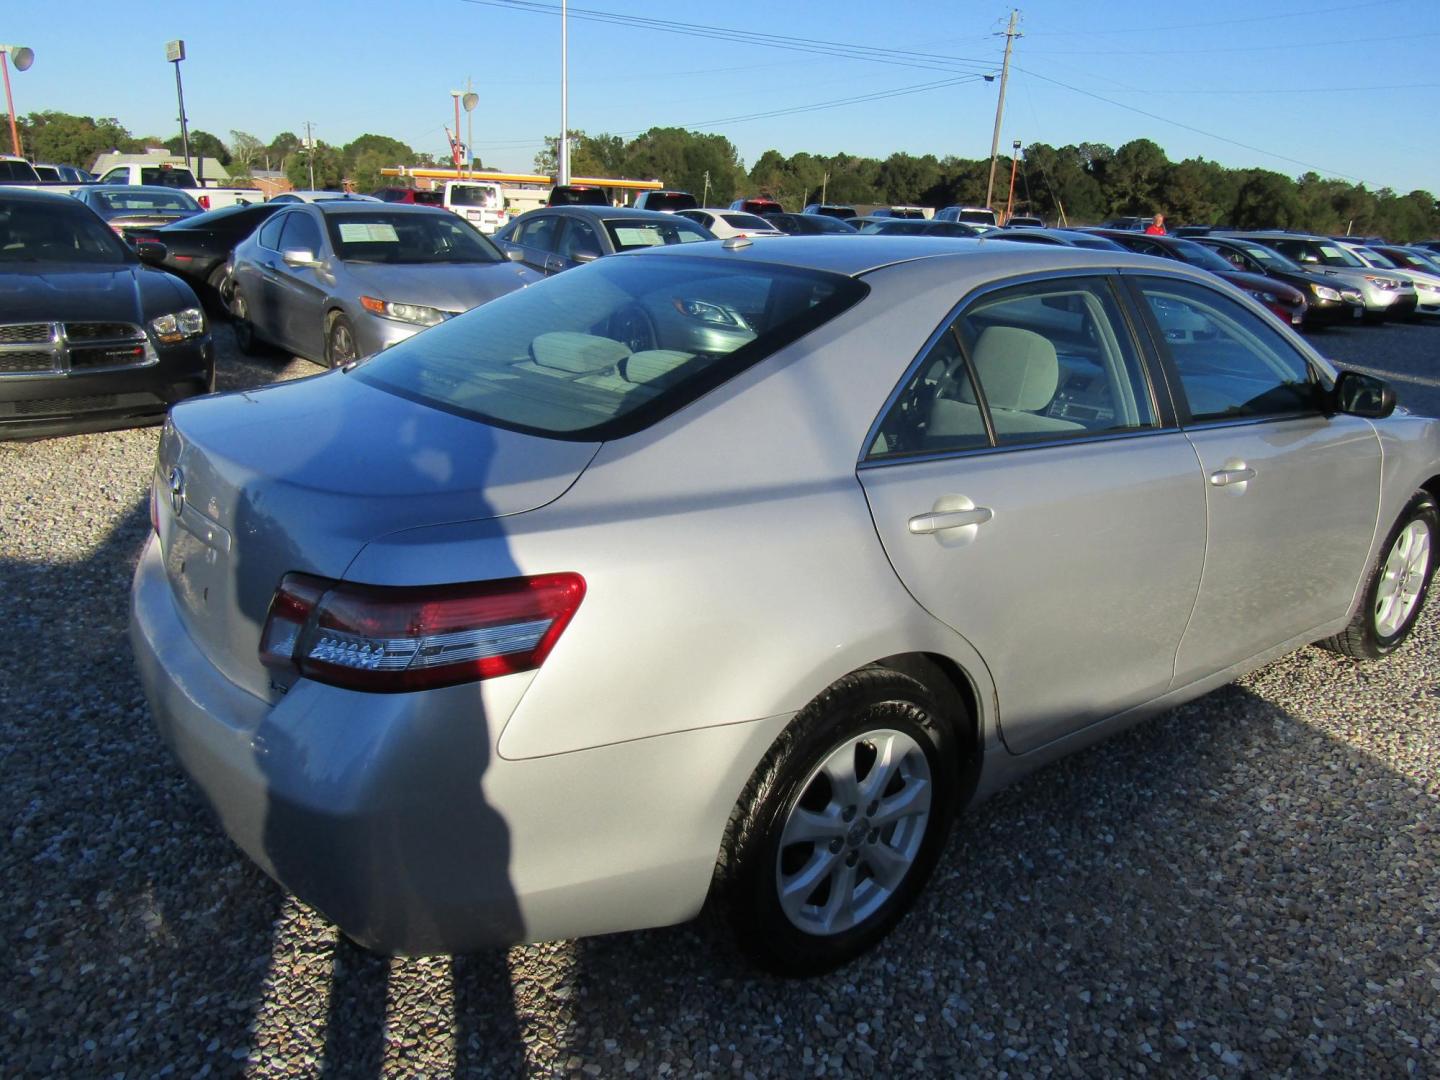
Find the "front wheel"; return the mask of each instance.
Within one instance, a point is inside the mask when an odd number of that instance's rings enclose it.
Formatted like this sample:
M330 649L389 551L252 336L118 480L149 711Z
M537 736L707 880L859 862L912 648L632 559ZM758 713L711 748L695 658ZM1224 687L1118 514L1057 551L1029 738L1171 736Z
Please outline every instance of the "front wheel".
M1322 647L1359 659L1378 659L1393 651L1408 637L1423 607L1434 568L1434 555L1440 532L1440 512L1433 497L1422 491L1413 496L1388 536L1380 558L1367 583L1361 606L1347 628L1341 633L1320 643Z
M958 781L952 731L931 692L920 681L894 670L872 667L843 678L803 710L758 767L733 814L720 867L720 897L742 949L762 967L788 976L818 974L845 964L874 945L901 919L929 878L954 818Z
M345 315L336 315L331 321L326 338L326 361L330 367L342 367L358 359L358 349L352 324Z

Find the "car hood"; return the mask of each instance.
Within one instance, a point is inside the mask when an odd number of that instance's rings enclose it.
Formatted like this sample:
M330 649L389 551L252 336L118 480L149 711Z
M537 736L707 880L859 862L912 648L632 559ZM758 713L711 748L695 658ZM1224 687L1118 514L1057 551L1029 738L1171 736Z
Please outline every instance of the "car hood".
M542 275L507 260L495 263L416 264L402 265L354 262L343 263L345 276L360 295L374 296L387 301L433 307L444 311L463 312L526 285L543 279Z
M1277 279L1262 275L1238 271L1215 272L1237 287L1248 291L1269 292L1276 295L1283 301L1294 303L1304 299L1303 294L1295 295L1299 292L1295 287Z
M367 542L404 529L509 516L545 505L564 494L593 458L600 444L551 440L507 431L410 401L356 380L343 370L264 388L198 399L176 406L163 430L155 479L163 552L176 603L195 640L232 681L264 695L270 683L257 655L259 637L274 590L285 573L302 572L339 580Z
M23 263L0 263L0 309L6 322L91 320L122 321L143 324L145 312L144 294L147 289L164 289L172 294L167 275L137 264L93 265L66 263L27 262Z

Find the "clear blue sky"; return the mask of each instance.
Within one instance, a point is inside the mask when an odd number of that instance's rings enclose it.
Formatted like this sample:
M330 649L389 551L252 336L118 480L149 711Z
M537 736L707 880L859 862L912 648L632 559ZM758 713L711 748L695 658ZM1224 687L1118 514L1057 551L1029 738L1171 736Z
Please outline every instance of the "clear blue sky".
M48 109L117 118L136 135L177 132L173 74L162 53L167 38L186 39L185 94L191 126L228 138L234 128L268 139L313 120L317 137L338 145L366 132L389 135L441 157L453 108L449 92L471 76L482 101L475 114L475 144L486 164L527 170L544 134L559 130L559 18L494 0L297 0L287 5L198 0L3 0L0 40L34 48L35 65L11 78L19 113ZM1295 176L1308 168L1406 192L1419 187L1439 194L1440 4L1391 1L1212 0L1204 4L1035 0L1022 6L1001 143L1156 140L1175 161L1197 155L1231 166L1262 166ZM999 71L1008 6L910 0L865 5L805 0L784 3L732 0L688 17L693 5L655 0L580 0L579 8L686 25L787 36L792 49L577 18L570 20L570 120L572 128L629 135L658 124L702 128L729 136L749 166L765 149L882 156L894 151L988 157L998 86L977 74ZM946 85L890 97L885 93L947 81ZM870 96L865 100L805 111L788 110Z

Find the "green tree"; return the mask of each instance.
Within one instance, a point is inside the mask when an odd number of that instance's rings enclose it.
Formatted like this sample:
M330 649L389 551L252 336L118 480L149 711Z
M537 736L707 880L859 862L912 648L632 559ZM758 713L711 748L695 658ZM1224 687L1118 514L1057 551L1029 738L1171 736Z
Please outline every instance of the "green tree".
M288 164L285 158L303 149L303 141L293 132L285 131L276 136L267 147L263 155L267 169L285 170Z
M265 145L255 136L245 132L231 129L229 147L231 159L230 164L231 177L249 176L258 161L264 155Z
M1231 223L1239 228L1289 228L1299 223L1302 210L1295 183L1286 176L1266 170L1252 170L1249 177L1241 185L1237 193L1235 204L1229 216Z
M115 117L98 119L53 111L31 112L17 123L23 147L35 160L89 169L99 154L111 151L138 152L144 148Z
M314 160L314 188L319 189L337 189L345 175L345 162L341 150L317 139L314 150L308 154L303 148L289 155L284 171L287 178L296 189L310 189L310 155Z
M1161 190L1169 165L1165 152L1150 139L1138 139L1122 145L1106 164L1102 181L1112 212L1123 214L1147 214L1161 208Z
M188 135L191 158L202 156L212 158L225 167L230 163L230 154L228 148L217 136L202 130L191 130ZM178 133L163 144L173 154L178 155L182 153L183 146L182 137Z

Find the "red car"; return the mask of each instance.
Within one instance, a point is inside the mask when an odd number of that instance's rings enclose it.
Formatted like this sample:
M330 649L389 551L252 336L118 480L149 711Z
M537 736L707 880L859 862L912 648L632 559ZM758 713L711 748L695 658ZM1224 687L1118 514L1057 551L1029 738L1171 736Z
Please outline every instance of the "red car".
M443 192L437 191L423 191L410 188L394 187L385 187L369 193L374 197L386 202L416 205L435 206L443 207Z

